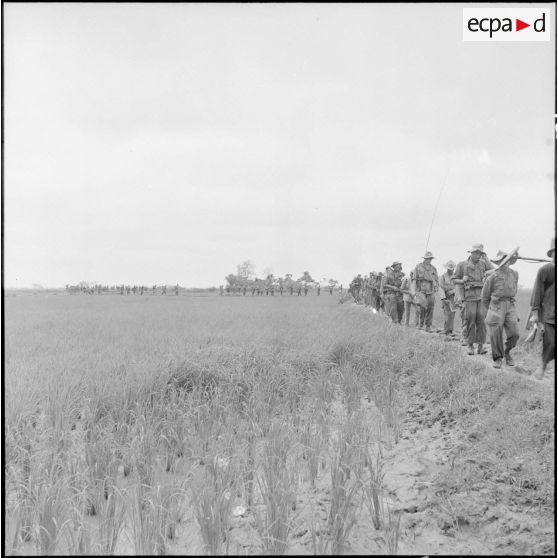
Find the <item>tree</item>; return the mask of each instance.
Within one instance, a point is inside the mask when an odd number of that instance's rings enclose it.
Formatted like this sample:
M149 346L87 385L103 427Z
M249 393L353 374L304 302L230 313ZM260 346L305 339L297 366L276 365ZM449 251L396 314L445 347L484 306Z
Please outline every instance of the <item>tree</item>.
M237 273L238 277L246 281L252 279L255 273L255 267L250 260L246 260L237 266Z
M302 276L298 279L299 282L308 283L312 283L316 282L314 280L311 276L308 271L304 271Z
M225 278L227 282L229 287L234 287L238 285L239 285L239 283L238 276L231 273L232 274L227 275Z
M330 278L328 282L329 286L331 287L335 287L339 282L339 281L332 278Z

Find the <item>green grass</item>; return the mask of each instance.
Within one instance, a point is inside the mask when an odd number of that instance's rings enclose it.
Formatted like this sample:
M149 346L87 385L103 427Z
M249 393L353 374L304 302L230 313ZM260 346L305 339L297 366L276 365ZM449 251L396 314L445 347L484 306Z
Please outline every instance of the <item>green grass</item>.
M385 552L396 552L400 524L388 512L389 504L379 485L382 467L377 448L396 444L410 394L419 394L435 413L444 413L477 434L463 444L445 484L465 482L472 486L489 476L514 489L516 495L535 494L542 509L552 505L553 398L543 387L518 376L494 375L463 355L457 347L406 328L397 327L354 306L338 304L336 297L173 297L36 295L5 298L5 462L8 517L5 542L10 553L89 553L248 552L232 527L232 510L240 504L248 509L252 552L288 553L299 525L310 525L315 549L350 552L353 523L366 500L372 523L384 532ZM326 486L331 496L326 514L304 521L296 495ZM365 397L377 403L379 424L371 424L362 406ZM483 467L469 465L482 455Z

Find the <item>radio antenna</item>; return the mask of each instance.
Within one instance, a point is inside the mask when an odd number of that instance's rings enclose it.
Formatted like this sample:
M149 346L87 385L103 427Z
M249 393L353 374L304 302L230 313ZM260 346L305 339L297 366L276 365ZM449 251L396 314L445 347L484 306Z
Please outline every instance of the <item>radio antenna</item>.
M438 207L442 192L443 192L449 173L449 165L448 165L443 182L439 191L434 210L428 234L426 245L425 252L428 251L428 247L432 230L433 225Z

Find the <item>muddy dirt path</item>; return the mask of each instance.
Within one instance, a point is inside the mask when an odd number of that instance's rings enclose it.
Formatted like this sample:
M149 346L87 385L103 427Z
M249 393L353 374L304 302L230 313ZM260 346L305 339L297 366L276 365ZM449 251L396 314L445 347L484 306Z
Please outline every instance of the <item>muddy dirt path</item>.
M524 505L502 501L501 484L497 491L492 478L474 486L463 486L461 491L445 487L445 478L459 456L461 447L469 441L470 434L443 413L434 416L427 402L414 388L412 380L404 378L399 388L405 395L404 415L400 419L400 441L386 453L384 488L401 516L401 538L398 549L401 554L479 554L546 555L553 553L554 524L548 514L540 514L537 506L526 498ZM553 390L555 382L554 372L547 371L543 381L528 377L536 369L538 353L519 346L515 356L516 367L503 366L500 371L493 368L489 344L488 354L467 357L482 361L490 372L496 374L519 374L537 384L546 384ZM458 347L466 354L468 348L457 341L451 344ZM437 335L412 328L418 334L431 337ZM481 463L470 462L472 467L482 467ZM385 316L375 315L376 319L389 319Z

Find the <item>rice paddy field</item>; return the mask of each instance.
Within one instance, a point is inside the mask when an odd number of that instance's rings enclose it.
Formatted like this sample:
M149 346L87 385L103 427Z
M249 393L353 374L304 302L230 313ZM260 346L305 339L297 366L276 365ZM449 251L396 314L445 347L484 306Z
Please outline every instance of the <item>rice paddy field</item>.
M555 461L554 375L541 383L511 369L493 371L482 358L467 357L458 343L398 325L353 303L339 304L336 296L270 297L70 295L60 292L26 294L5 293L4 368L4 552L9 555L172 554L503 554L554 555ZM537 363L536 346L517 349L523 372Z

